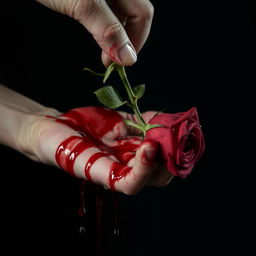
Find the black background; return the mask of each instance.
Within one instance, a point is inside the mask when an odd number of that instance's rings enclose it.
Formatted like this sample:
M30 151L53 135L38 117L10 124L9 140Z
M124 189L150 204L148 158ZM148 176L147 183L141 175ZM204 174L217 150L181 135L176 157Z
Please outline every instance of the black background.
M255 78L255 10L249 1L191 1L152 1L155 7L155 14L150 36L139 56L136 64L127 70L132 84L146 83L146 93L141 106L142 110L166 108L166 112L179 112L188 110L192 106L197 106L206 141L206 152L190 176L185 180L176 179L165 188L146 188L137 195L129 197L123 196L121 206L121 238L117 245L110 239L106 239L106 254L117 255L184 255L188 253L198 255L206 255L236 252L249 250L250 243L248 234L251 228L249 196L252 192L247 182L252 179L252 164L250 160L248 142L252 142L253 133L253 115L248 112L253 109ZM20 92L45 105L64 111L75 107L98 104L93 91L101 85L98 79L82 71L85 66L98 70L103 70L100 58L100 50L90 35L81 25L69 18L45 8L33 1L11 1L7 4L0 3L0 79L2 83ZM91 245L77 241L78 182L60 170L34 162L8 148L0 147L1 169L1 244L13 244L9 249L18 249L25 252L45 249L50 252L53 248L81 248L86 256Z

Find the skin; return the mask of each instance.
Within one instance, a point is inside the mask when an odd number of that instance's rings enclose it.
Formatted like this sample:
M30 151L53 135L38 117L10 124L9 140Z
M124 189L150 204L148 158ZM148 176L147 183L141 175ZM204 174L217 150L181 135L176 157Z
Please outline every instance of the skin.
M154 9L149 0L107 0L109 1L101 0L36 0L40 3L56 11L69 16L75 19L83 25L92 35L102 50L102 60L104 65L107 66L113 61L124 66L132 65L137 59L136 53L140 51L146 40L149 34L153 17ZM130 50L132 50L131 54L126 53L123 51L128 44Z
M153 5L147 0L57 0L36 0L40 3L56 11L69 16L75 19L83 25L92 35L102 50L102 60L104 65L107 66L113 61L123 66L131 65L136 62L137 54L143 46L149 34L153 16ZM72 136L82 136L75 131L62 123L58 123L53 119L45 117L47 116L57 117L61 114L58 110L44 106L0 84L0 129L0 143L16 150L33 160L49 165L58 166L55 160L55 153L60 143ZM163 186L169 183L173 176L163 168L163 164L159 162L153 157L158 149L156 143L140 142L134 158L126 164L132 168L131 172L126 176L116 182L115 189L126 194L134 194L141 190L145 185L159 186ZM93 182L109 187L108 180L111 162L113 159L106 157L100 161L96 161L91 168L91 174ZM75 173L77 177L84 178L83 173L84 167L92 154L88 151L84 151L75 161ZM123 128L122 134L128 140L139 134L136 130ZM113 130L108 136L108 143L114 143L116 136L115 131L113 126ZM121 115L126 119L137 121L133 115L121 112ZM152 112L147 112L143 114L146 121L150 119L154 113Z
M47 118L46 116L58 117L61 113L54 109L45 107L18 93L0 85L0 119L5 121L0 122L0 143L10 147L20 152L33 160L49 165L55 166L59 168L55 160L55 154L58 147L62 142L72 136L81 136L78 132L63 124L57 122L52 118ZM146 154L154 155L158 148L157 144L149 142L141 142L137 136L138 132L134 129L127 129L124 125L118 132L127 140L134 140L134 135L139 145L134 158L127 163L127 166L132 167L131 173L117 181L115 185L116 190L129 195L138 193L145 185L159 186L163 186L169 183L173 176L166 170L162 167L162 163L157 161L154 157L149 160ZM109 177L111 164L114 160L112 156L100 159L93 164L91 168L91 174L93 182L109 187L108 177ZM94 148L85 151L75 159L75 175L80 178L85 178L84 174L84 169L88 159L95 153ZM116 131L113 126L112 131L106 134L108 141L106 144L113 144L116 139ZM126 119L136 121L135 116L124 112L119 113ZM145 120L149 120L155 112L147 112L143 114Z

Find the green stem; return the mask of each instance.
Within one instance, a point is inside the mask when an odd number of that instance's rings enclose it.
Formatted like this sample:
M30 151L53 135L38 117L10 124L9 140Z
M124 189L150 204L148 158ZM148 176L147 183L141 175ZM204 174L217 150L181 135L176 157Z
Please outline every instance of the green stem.
M136 116L141 124L146 126L146 124L142 116L138 106L137 103L137 99L133 92L133 91L129 82L126 74L125 69L123 66L118 66L117 69L119 75L124 85L128 95L129 99L130 102L129 102L131 106L134 111Z

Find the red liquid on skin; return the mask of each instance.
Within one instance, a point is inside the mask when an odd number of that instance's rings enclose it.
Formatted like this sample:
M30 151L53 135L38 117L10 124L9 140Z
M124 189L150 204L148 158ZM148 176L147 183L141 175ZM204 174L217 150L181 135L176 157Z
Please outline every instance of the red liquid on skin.
M130 172L132 168L117 162L113 162L111 168L109 179L109 185L112 190L116 189L115 188L114 186L117 181L124 177Z
M72 136L61 143L56 151L55 159L59 166L60 166L72 175L74 175L74 163L76 159L82 152L91 147L97 147L102 150L109 152L110 153L102 152L98 152L92 155L87 162L84 169L85 175L88 181L93 181L90 172L91 167L99 158L107 156L111 154L115 155L120 162L121 163L113 162L112 164L109 177L109 186L113 191L115 188L115 182L126 176L130 172L131 168L126 166L126 165L135 155L138 145L124 139L117 140L118 146L110 147L105 146L100 140L104 135L112 130L114 126L122 121L121 116L116 112L108 109L96 107L87 107L85 108L78 108L70 111L62 115L61 118L56 119L56 122L64 124L79 132L83 137L76 136ZM134 141L139 140L138 138L134 138Z
M92 179L90 174L90 170L91 166L95 163L93 162L97 161L99 158L108 156L111 154L102 152L98 152L94 154L89 158L89 159L86 164L85 169L85 175L87 179L87 180L92 182Z
M92 142L87 138L83 138L76 136L72 136L67 139L61 143L56 151L55 157L56 161L60 167L61 167L65 170L72 175L74 175L74 163L78 155L79 155L85 150L88 148L93 146Z
M98 140L104 136L108 132L112 130L115 125L122 121L120 116L117 112L105 108L93 107L87 107L85 108L79 108L71 110L61 116L66 118L64 119L59 119L56 121L65 124L82 134L86 134L86 135Z
M120 162L112 162L108 183L111 189L115 191L115 183L126 176L130 172L132 168L127 166L127 163L133 158L140 143L137 144L131 143L137 140L140 142L138 138L135 138L134 141L129 141L122 138L117 138L121 135L119 131L116 139L117 145L112 147L105 146L100 140L105 134L112 130L115 125L122 121L121 117L117 112L102 108L92 107L80 108L67 112L55 121L71 127L84 137L72 136L61 142L56 151L55 157L57 164L74 176L74 164L77 157L85 150L91 147L96 147L103 151L93 154L89 159L85 165L84 172L88 181L92 181L90 171L93 164L99 159L113 154ZM114 235L116 240L119 236L118 217L118 203L119 201L117 192L112 194L112 203L108 198L109 192L102 187L82 181L80 192L81 193L79 215L81 219L79 230L81 236L84 239L89 236L88 229L93 221L87 211L93 211L89 203L91 198L95 197L95 216L97 236L96 241L96 255L104 255L104 245L103 241L106 223L112 223L112 234L107 234L107 236ZM111 215L106 219L107 210L109 203L113 205ZM91 187L97 188L96 190Z
M109 55L111 59L115 62L117 62L116 57L115 59L114 51L117 47L118 46L117 43L114 43L109 49Z

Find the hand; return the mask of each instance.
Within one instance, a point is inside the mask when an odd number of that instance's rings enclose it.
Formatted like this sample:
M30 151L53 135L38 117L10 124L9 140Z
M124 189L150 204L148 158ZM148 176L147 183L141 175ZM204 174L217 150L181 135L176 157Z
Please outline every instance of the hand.
M131 65L136 62L137 56L136 52L140 50L144 44L148 36L152 22L153 12L153 7L149 0L97 0L99 1L91 0L37 0L38 2L54 10L67 15L79 21L93 36L101 48L102 50L102 60L104 65L108 66L113 61L120 65L126 66Z
M128 119L136 122L136 118L132 115L99 107L84 107L75 109L56 117L37 117L33 123L27 131L30 136L22 136L28 141L22 141L26 148L25 152L31 152L27 155L36 160L45 163L61 167L74 176L85 179L126 194L135 194L146 185L163 186L167 184L173 176L166 170L161 165L157 160L158 144L152 140L142 141L134 128L130 130L124 125L123 119ZM142 115L146 121L152 117L155 112L147 112Z

